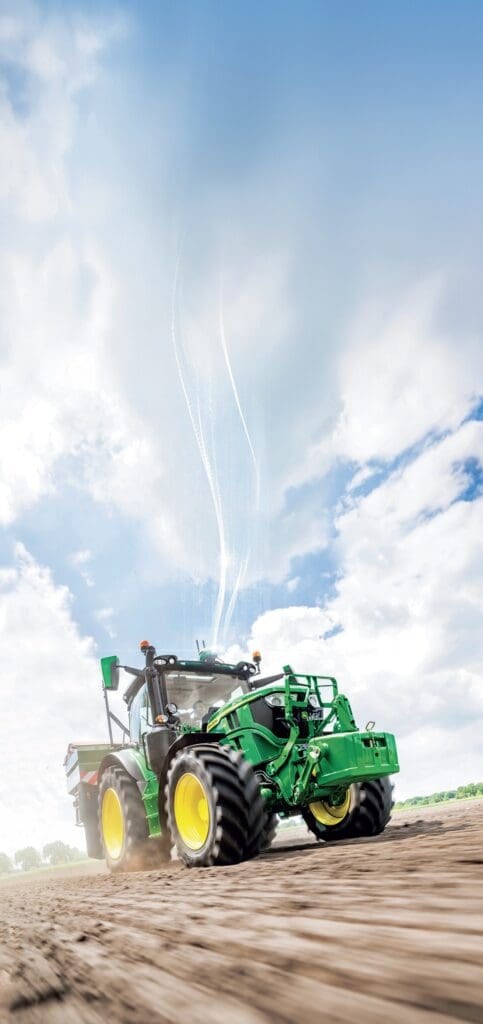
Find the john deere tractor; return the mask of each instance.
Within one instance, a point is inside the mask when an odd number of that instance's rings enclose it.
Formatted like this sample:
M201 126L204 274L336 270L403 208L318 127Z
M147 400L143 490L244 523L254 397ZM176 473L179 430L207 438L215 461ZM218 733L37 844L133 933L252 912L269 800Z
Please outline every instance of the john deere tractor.
M143 640L144 668L121 666L116 656L101 659L104 692L110 740L109 744L70 744L65 763L69 791L74 797L77 823L84 826L89 856L105 859L112 872L154 867L170 857L173 844L187 866L230 865L253 857L269 847L279 818L301 815L316 838L325 842L381 834L389 819L392 802L389 776L399 770L394 736L367 726L365 732L357 728L348 699L339 692L335 677L295 673L288 664L280 674L262 678L259 655L254 656L255 663L224 664L204 649L197 660L179 660L175 655L157 655L154 647ZM130 724L125 726L109 707L108 694L118 689L121 667L133 677L124 694ZM113 723L121 731L120 742L113 741Z

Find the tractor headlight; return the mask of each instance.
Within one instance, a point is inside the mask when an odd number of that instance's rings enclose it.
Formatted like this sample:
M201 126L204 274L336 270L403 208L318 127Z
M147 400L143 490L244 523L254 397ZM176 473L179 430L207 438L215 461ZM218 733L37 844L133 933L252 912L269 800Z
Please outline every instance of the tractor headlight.
M268 695L265 699L266 701L271 707L280 707L284 706L284 700L283 695L278 693Z

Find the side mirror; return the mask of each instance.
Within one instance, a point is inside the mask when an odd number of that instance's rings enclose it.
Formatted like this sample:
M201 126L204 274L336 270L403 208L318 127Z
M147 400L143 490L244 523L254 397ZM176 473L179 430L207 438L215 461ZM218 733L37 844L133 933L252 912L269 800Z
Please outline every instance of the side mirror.
M103 679L103 687L105 690L116 691L118 690L120 678L120 673L119 658L116 656L109 656L101 659L101 667Z

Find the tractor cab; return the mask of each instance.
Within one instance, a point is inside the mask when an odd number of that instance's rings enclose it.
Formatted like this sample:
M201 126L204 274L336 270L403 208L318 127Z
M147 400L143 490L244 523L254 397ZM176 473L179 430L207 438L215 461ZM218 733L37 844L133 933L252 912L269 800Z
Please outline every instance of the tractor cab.
M166 700L163 704L163 712L171 728L177 733L194 729L204 730L209 721L227 702L248 693L248 684L245 678L219 673L215 671L198 671L199 666L181 666L175 670L164 672L164 687ZM136 743L142 742L142 737L153 729L155 723L150 703L147 682L143 681L141 686L133 693L132 689L127 702L129 710L129 731L131 742Z
M215 670L201 672L191 667L183 667L165 674L165 681L168 700L166 707L168 714L182 726L202 728L207 725L211 717L229 701L248 692L248 684L245 676L241 677L219 673Z
M240 662L235 665L225 664L211 651L204 649L197 660L182 660L171 654L158 655L154 647L147 641L142 641L140 648L146 659L146 667L142 669L120 664L116 657L101 658L104 695L111 741L113 725L121 727L132 743L144 747L148 763L156 772L171 746L180 735L195 731L204 732L210 720L227 703L249 693L252 678L257 674L258 666L249 662ZM122 697L128 708L129 726L123 725L109 707L108 692L118 689L121 668L134 677Z

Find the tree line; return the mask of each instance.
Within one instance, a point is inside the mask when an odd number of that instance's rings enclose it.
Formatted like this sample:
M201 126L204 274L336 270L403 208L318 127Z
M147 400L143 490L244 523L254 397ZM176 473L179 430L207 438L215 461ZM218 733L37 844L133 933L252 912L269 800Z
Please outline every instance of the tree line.
M463 786L459 786L457 789L437 792L426 796L417 796L401 801L396 802L395 808L400 809L437 803L458 799L463 799L471 797L483 796L483 782L478 783L471 783Z
M15 852L12 858L0 851L0 875L12 873L16 871L28 871L47 866L53 867L63 865L87 858L87 854L59 840L46 844L43 848L41 853L31 845Z

